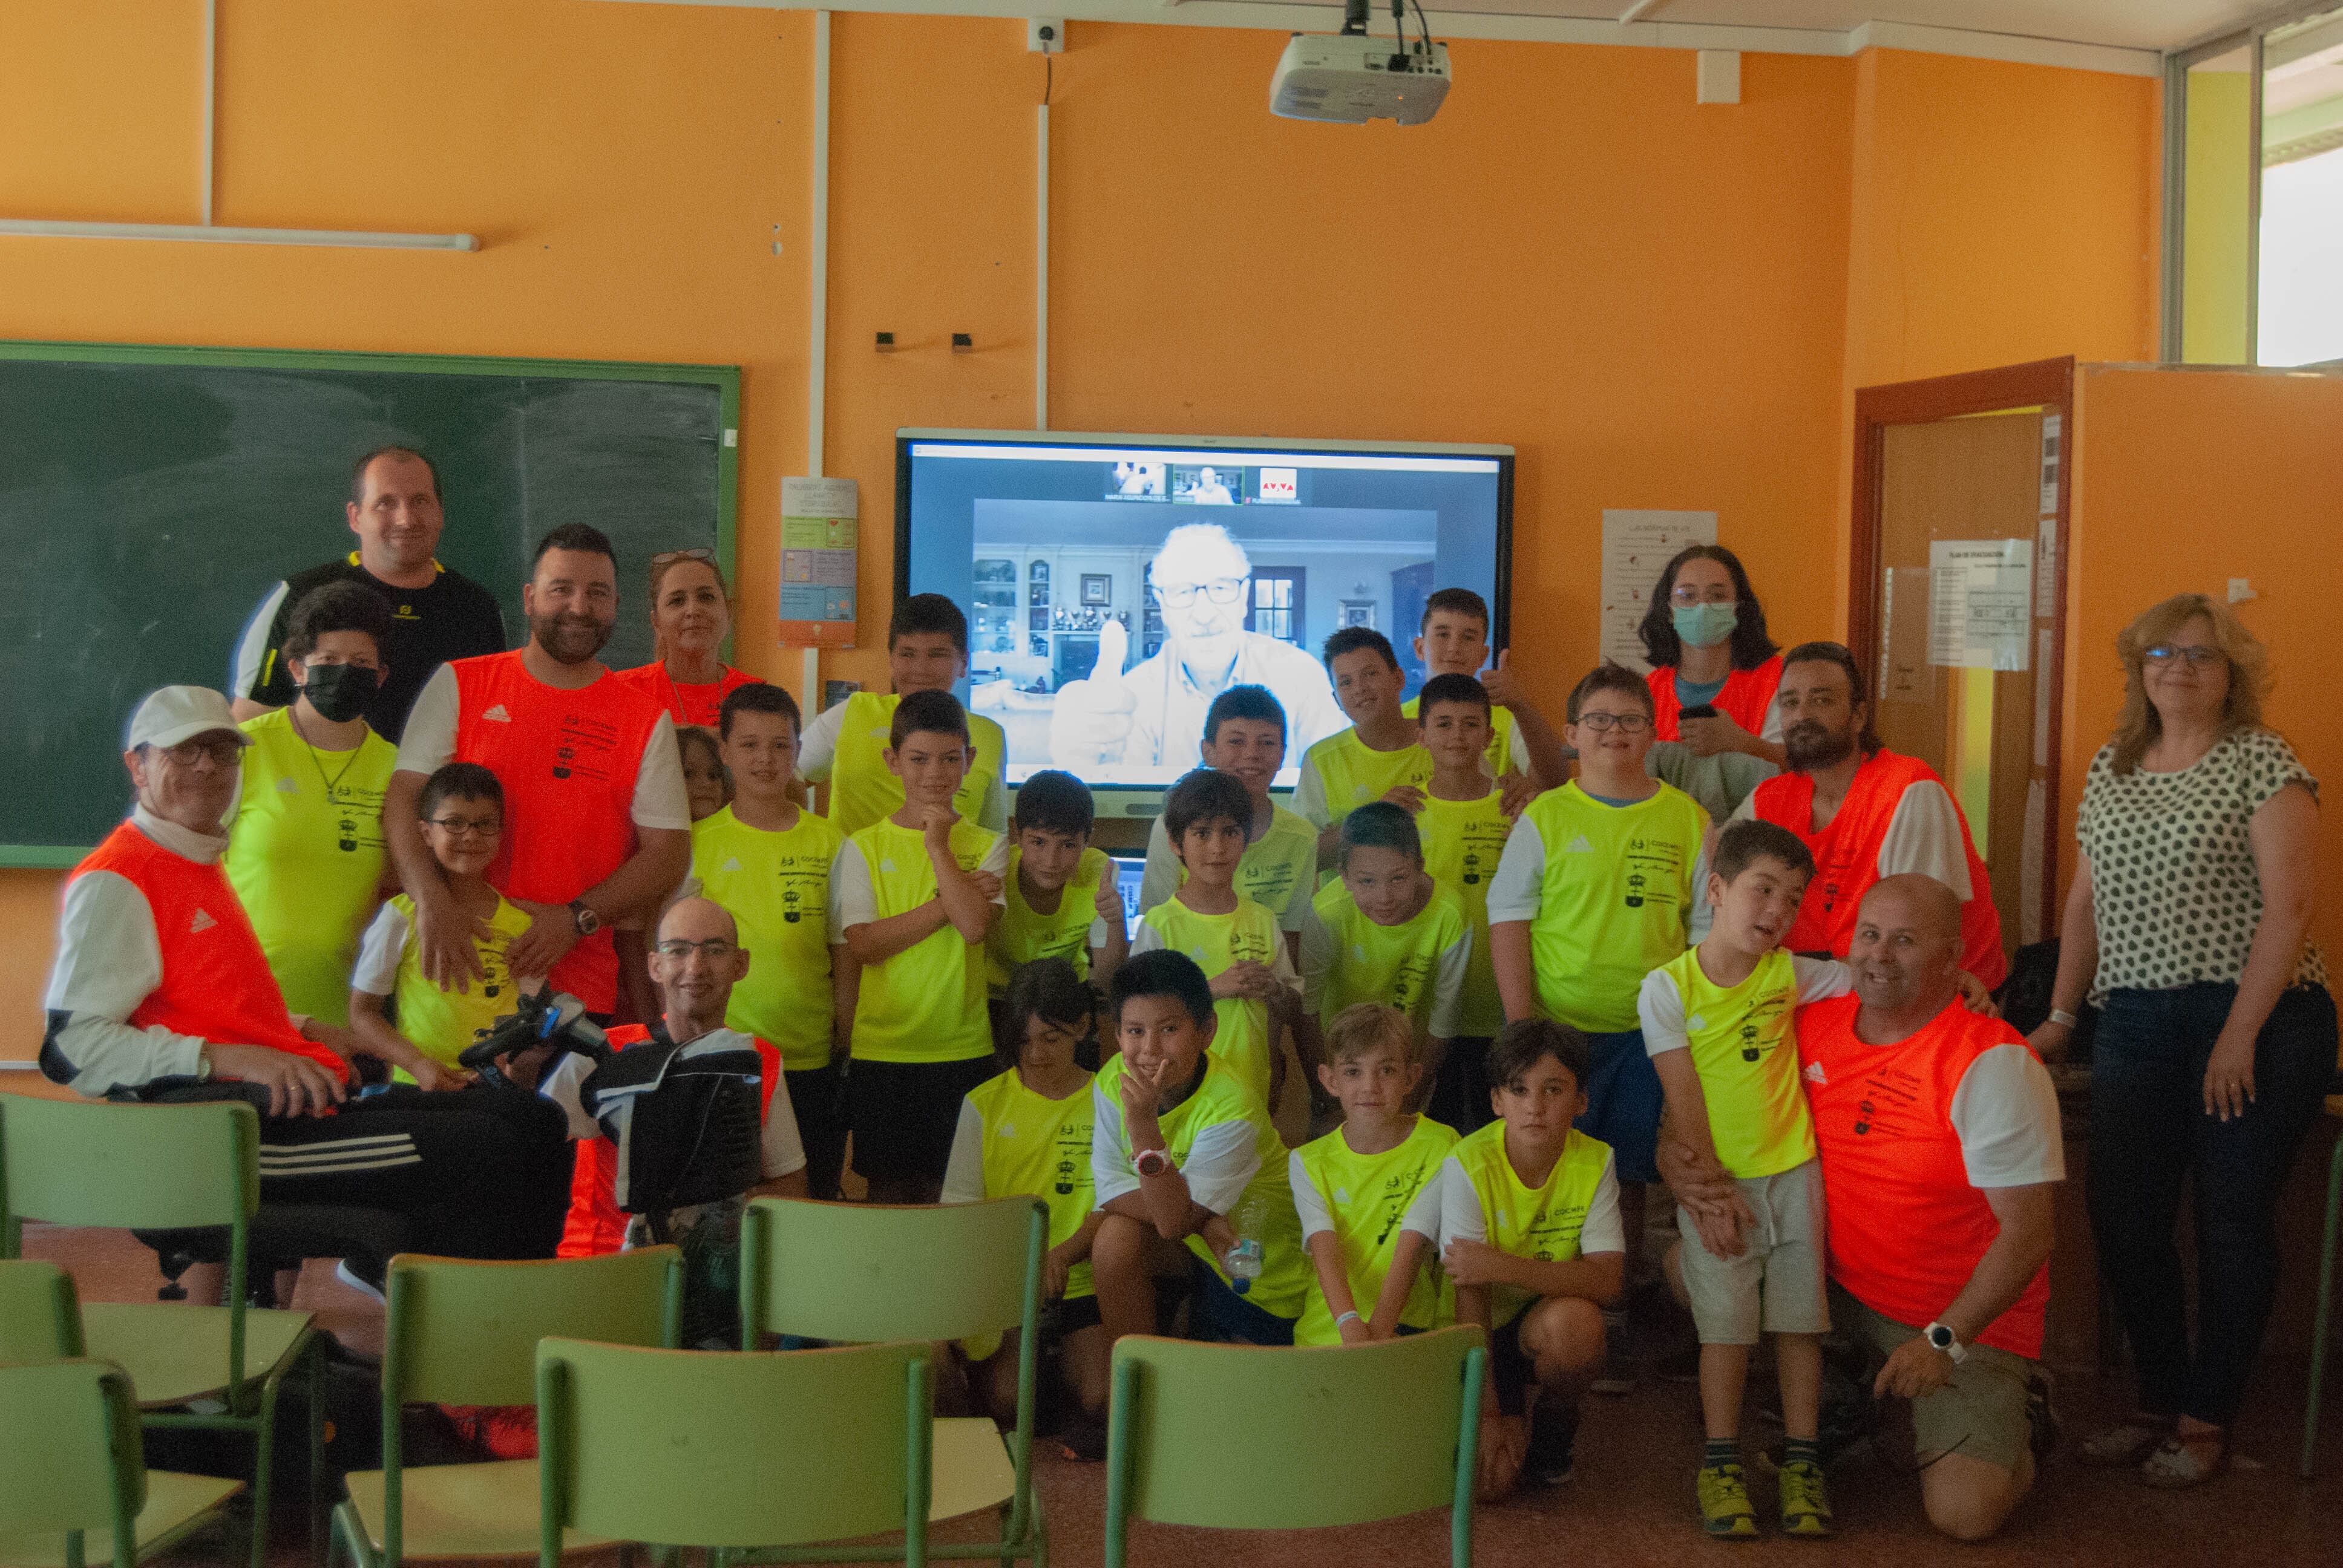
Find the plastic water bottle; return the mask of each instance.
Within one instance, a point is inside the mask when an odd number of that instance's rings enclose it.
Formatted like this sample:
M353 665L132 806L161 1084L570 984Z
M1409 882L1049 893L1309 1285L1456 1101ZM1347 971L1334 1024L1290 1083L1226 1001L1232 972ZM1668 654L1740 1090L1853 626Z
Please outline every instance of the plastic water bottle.
M1233 1292L1241 1296L1247 1294L1262 1271L1262 1249L1259 1239L1245 1235L1229 1251L1225 1261Z

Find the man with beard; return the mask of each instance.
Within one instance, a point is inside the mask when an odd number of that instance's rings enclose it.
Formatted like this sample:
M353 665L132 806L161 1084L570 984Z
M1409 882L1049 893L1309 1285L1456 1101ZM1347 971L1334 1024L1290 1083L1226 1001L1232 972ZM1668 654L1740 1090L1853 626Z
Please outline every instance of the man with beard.
M1785 655L1777 699L1788 771L1761 782L1734 815L1775 822L1795 833L1813 853L1815 865L1797 920L1783 944L1792 951L1848 957L1863 896L1882 879L1906 873L1922 873L1943 884L1961 900L1962 965L1989 988L1999 987L2008 970L1986 868L1975 849L1965 815L1937 774L1924 760L1886 750L1872 729L1870 706L1855 659L1842 645L1818 641L1801 645ZM1705 934L1708 914L1704 904L1694 919L1694 941Z
M576 994L592 1014L609 1016L618 1001L618 965L608 926L619 916L648 911L688 872L690 819L673 722L659 701L619 684L596 657L611 635L617 614L616 564L609 540L593 528L574 523L556 528L540 542L522 599L531 635L521 650L450 662L437 673L416 701L384 805L386 837L405 890L414 900L422 974L444 989L464 990L481 975L468 918L456 906L419 829L417 803L428 775L451 760L480 763L495 773L506 794L505 832L488 879L534 919L507 951L514 973L547 974L551 990Z

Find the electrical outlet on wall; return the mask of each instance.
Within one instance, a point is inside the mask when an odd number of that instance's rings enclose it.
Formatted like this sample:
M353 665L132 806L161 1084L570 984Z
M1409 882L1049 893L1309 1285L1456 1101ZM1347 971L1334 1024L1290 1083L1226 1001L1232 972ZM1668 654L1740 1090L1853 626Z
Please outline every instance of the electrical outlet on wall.
M1053 54L1063 52L1066 24L1062 18L1029 18L1027 33L1029 52Z

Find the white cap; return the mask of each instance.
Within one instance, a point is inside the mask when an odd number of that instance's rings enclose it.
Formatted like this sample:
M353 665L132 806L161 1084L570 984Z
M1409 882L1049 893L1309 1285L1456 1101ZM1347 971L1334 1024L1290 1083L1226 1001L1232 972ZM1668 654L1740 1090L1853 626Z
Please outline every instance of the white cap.
M240 745L251 743L238 726L227 699L216 690L196 686L182 685L161 688L146 698L133 715L126 734L126 748L134 749L142 746L171 747L205 734L224 730L235 736Z

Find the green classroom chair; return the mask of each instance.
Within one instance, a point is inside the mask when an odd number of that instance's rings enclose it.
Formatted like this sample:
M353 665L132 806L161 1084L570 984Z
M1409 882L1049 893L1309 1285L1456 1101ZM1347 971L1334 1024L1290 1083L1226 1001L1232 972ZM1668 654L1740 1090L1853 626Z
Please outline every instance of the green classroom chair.
M1459 1326L1358 1347L1285 1349L1185 1342L1129 1335L1115 1344L1109 1439L1104 1562L1108 1568L1124 1564L1131 1520L1212 1528L1291 1530L1376 1522L1447 1505L1451 1510L1451 1558L1454 1568L1469 1568L1480 1403L1486 1354L1478 1328Z
M150 1106L0 1096L0 1258L18 1258L24 1219L75 1226L158 1229L226 1227L231 1234L222 1307L177 1302L85 1303L79 1312L80 1353L117 1364L128 1373L145 1427L219 1429L253 1438L253 1568L266 1568L276 1403L284 1379L297 1362L306 1363L308 1382L311 1547L317 1547L324 1488L321 1346L309 1313L247 1307L246 1228L258 1201L258 1116L249 1105L236 1101ZM216 1412L190 1408L197 1402L220 1404Z
M0 1563L14 1568L78 1568L117 1562L116 1542L133 1543L123 1568L173 1547L213 1516L244 1484L233 1479L146 1471L142 1462L137 1400L126 1373L108 1362L78 1358L0 1367Z
M42 1260L0 1259L0 1363L20 1363L77 1358L83 1354L78 1302L72 1278L60 1265Z
M709 1550L711 1568L750 1563L900 1560L911 1568L927 1563L933 1395L930 1345L903 1343L784 1352L652 1350L548 1338L537 1352L541 1514L540 1568L557 1568L565 1542L581 1537ZM818 1545L900 1530L900 1546Z
M744 1349L754 1349L767 1333L851 1343L957 1341L1019 1332L1019 1395L1016 1424L1005 1442L989 1417L940 1419L934 1423L932 1521L940 1521L990 1507L1001 1511L1001 1533L989 1542L940 1543L927 1548L930 1558L1047 1559L1047 1534L1031 1469L1041 1271L1047 1248L1048 1209L1038 1198L1018 1197L970 1204L900 1207L766 1198L751 1201L742 1222L741 1316Z
M2305 1482L2313 1478L2315 1452L2332 1312L2332 1297L2339 1218L2343 1220L2343 1126L2339 1124L2329 1164L2303 1437L2298 1473ZM2324 1104L2330 1121L2343 1124L2343 1094L2328 1095Z
M478 1261L400 1254L387 1265L381 1411L383 1470L347 1475L347 1498L334 1510L333 1544L362 1568L426 1560L528 1557L538 1549L538 1464L530 1459L408 1468L403 1465L403 1411L410 1403L526 1407L536 1401L536 1345L548 1335L574 1335L638 1346L674 1346L679 1328L683 1271L679 1250L665 1245L579 1260ZM565 1542L564 1551L595 1550L608 1543L578 1537Z

